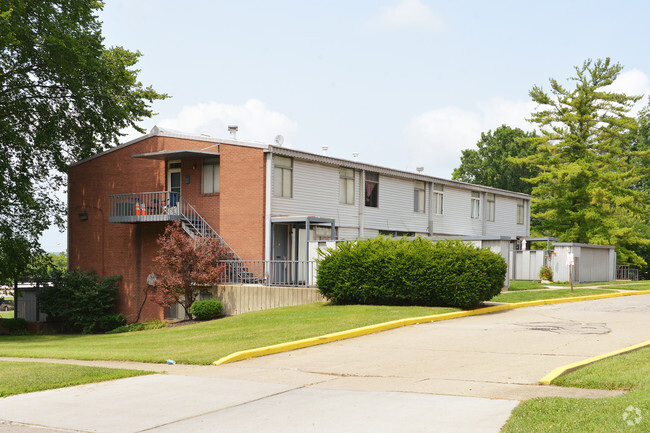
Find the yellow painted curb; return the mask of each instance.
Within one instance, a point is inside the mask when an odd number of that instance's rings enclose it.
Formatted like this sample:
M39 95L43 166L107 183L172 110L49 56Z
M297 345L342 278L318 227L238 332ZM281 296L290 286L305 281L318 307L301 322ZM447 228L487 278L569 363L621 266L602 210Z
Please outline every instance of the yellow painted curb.
M650 346L650 340L642 343L596 356L585 360L559 367L555 369L540 380L540 383L548 385L556 378L573 371L579 368L587 365L607 358L626 353Z
M220 365L250 358L273 354L356 337L420 323L426 323L497 312L526 307L591 300L633 295L650 294L650 290L646 291L624 292L568 298L560 298L505 304L472 310L397 320L339 332L316 337L236 352L221 358L212 364Z

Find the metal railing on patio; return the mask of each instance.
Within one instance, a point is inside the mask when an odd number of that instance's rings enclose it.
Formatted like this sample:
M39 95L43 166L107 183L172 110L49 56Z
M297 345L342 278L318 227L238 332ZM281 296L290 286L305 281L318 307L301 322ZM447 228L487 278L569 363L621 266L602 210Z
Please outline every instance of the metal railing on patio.
M235 260L228 260L223 262L225 265L224 271L221 276L219 284L255 284L285 286L315 286L315 278L316 262L312 261L263 261Z

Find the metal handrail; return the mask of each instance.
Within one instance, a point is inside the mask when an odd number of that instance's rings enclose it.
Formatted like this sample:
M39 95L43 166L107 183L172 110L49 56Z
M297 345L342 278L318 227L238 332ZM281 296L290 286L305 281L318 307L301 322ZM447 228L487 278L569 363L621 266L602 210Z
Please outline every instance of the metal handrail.
M145 222L178 220L187 225L199 236L216 239L229 250L234 259L241 260L241 258L227 242L223 239L181 194L169 191L159 191L155 192L147 192L109 195L109 222Z
M219 284L257 284L269 286L277 285L280 286L301 286L306 287L315 286L316 268L316 261L311 261L251 260L227 260L220 262L224 264L224 269L219 279Z

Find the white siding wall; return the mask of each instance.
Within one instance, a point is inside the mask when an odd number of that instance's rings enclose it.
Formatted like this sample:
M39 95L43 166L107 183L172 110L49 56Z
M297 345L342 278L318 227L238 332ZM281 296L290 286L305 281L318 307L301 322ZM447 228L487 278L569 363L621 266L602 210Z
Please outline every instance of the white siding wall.
M365 228L372 230L404 231L408 232L427 233L428 223L428 209L431 204L425 199L425 213L417 213L413 211L414 205L414 181L409 179L401 179L379 174L379 189L378 208L368 207L364 207L365 221Z
M271 216L313 216L329 218L336 218L336 226L359 227L358 208L359 199L358 195L359 173L355 172L355 205L339 204L339 167L327 166L294 159L293 168L293 198L272 197Z
M481 219L471 219L471 191L466 189L456 188L445 185L444 192L443 215L433 215L433 233L439 235L463 235L480 236L482 233L482 218L484 217L484 208L480 209Z
M495 222L486 221L486 236L498 236L507 233L513 236L528 236L526 224L517 224L516 218L517 214L517 198L502 196L497 195L495 199ZM524 212L528 212L527 208Z
M355 170L355 205L339 204L339 167L294 159L293 166L293 194L292 198L272 197L271 206L271 216L312 216L336 219L339 239L354 239L359 237L360 220L359 216L360 206L361 174L361 170ZM433 235L468 236L503 236L528 235L527 224L522 225L516 224L516 199L496 194L495 222L485 222L485 234L483 230L483 221L485 217L485 201L481 200L480 219L471 219L471 190L460 187L444 185L444 215L432 215ZM425 213L413 213L413 202L414 180L379 174L379 187L378 208L363 207L364 232L361 237L376 237L379 230L413 232L424 235L428 232L431 184L427 182L425 196Z

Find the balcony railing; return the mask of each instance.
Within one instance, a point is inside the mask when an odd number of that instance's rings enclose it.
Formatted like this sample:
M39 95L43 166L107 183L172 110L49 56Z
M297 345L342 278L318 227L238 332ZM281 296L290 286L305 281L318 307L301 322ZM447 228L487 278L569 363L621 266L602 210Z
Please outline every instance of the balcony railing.
M181 216L188 213L190 205L185 201L181 199L180 194L167 191L152 192L125 194L109 195L109 222L146 222L167 221L180 220Z

